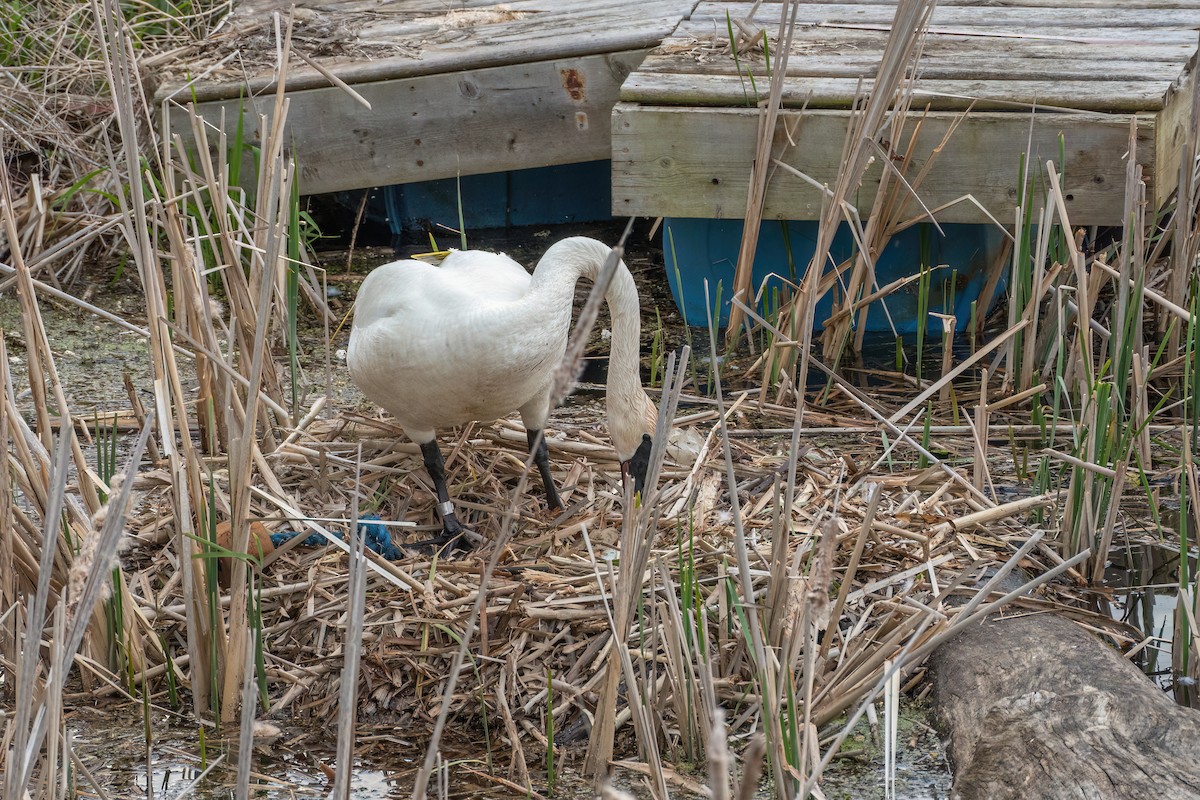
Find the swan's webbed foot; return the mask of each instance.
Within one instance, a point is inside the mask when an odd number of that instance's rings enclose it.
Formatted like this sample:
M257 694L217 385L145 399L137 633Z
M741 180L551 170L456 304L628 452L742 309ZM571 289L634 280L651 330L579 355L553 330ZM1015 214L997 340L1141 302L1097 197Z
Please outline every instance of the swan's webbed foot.
M444 531L436 537L407 545L408 549L424 554L448 558L460 554L465 554L474 549L475 545L465 529L457 533L451 533Z
M422 541L409 544L408 547L423 553L445 557L451 557L459 553L465 554L473 550L482 539L480 535L464 527L451 512L443 518L443 531L435 537Z

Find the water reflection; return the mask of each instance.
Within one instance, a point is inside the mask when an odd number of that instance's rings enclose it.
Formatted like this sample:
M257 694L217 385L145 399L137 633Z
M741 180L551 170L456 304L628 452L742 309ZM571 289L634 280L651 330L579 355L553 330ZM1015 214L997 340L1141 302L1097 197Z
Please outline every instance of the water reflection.
M1172 693L1178 703L1194 707L1198 701L1192 679L1178 673L1171 649L1175 639L1175 620L1180 578L1180 548L1174 543L1152 542L1130 542L1112 549L1109 554L1109 566L1105 573L1105 583L1112 587L1111 615L1135 627L1152 640L1134 656L1134 662L1164 691ZM1165 509L1162 522L1168 527L1178 522L1178 514ZM1194 553L1188 557L1188 574L1195 576L1196 560Z

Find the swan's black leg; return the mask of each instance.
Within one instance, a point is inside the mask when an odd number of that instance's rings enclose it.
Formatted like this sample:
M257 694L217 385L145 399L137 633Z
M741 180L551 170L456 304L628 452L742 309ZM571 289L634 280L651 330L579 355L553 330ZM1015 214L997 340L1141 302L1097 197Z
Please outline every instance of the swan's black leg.
M546 496L547 505L550 510L560 510L562 506L550 470L548 458L548 449L541 430L527 430L527 436L530 452L534 453L534 460L542 479Z
M449 552L470 547L469 542L465 534L465 529L454 513L446 482L444 461L436 439L420 445L425 466L430 477L433 481L438 500L438 511L443 523L443 531L438 537L416 544L420 547L431 547Z

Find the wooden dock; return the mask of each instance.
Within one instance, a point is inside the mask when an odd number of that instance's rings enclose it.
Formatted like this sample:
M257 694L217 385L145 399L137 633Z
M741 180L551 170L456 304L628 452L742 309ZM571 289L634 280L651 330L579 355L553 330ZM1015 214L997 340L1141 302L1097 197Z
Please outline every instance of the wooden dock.
M1012 221L1023 152L1040 162L1061 160L1069 217L1074 224L1121 224L1130 120L1138 122L1137 156L1149 184L1148 199L1161 205L1178 181L1180 143L1190 122L1200 14L1200 0L943 0L936 8L920 61L912 111L924 115L914 166L918 170L952 125L959 124L921 184L921 198L931 209L970 192L997 220ZM613 119L613 204L615 214L734 220L743 216L760 115L756 97L765 96L769 78L762 47L735 55L728 40L731 24L767 31L773 50L781 3L767 1L752 15L752 3L704 1L625 81ZM820 182L833 184L840 165L851 103L861 82L868 88L878 66L895 9L894 2L802 2L788 63L775 151L782 161ZM769 184L764 217L797 220L817 219L820 207L819 190L782 170ZM937 215L944 222L985 222L987 217L971 203L960 203ZM869 181L855 205L869 209L873 190Z
M610 115L623 80L693 7L696 0L523 0L502 4L472 0L318 0L302 0L296 4L292 38L293 55L285 84L290 101L287 137L300 165L300 191L307 194L607 159L610 154ZM224 110L229 130L243 104L248 111L249 139L262 140L256 116L270 112L276 77L277 32L286 28L290 0L239 0L232 15L213 36L148 67L156 82L154 101L173 111L165 125L190 139L189 124L177 106L195 101L202 117L215 124ZM370 110L332 82L322 70L348 84L371 104Z

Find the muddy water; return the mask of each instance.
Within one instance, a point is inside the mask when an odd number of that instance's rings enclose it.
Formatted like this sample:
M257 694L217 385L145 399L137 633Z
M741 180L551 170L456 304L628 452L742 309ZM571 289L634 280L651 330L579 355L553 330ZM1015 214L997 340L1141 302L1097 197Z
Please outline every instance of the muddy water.
M238 742L235 734L225 739L208 729L202 749L197 729L180 716L157 710L151 714L152 741L147 749L141 708L127 704L77 708L69 712L67 728L73 751L104 792L113 797L176 797L193 785L190 796L206 800L225 800L236 794ZM267 798L319 798L329 796L337 742L325 732L280 724L280 735L255 745L250 770L251 796ZM900 715L895 794L896 800L935 800L948 797L951 777L941 742L918 703L905 703ZM424 757L424 747L395 733L377 731L363 737L356 750L369 752L355 758L351 794L357 800L399 800L410 797L414 776ZM447 761L449 797L463 798L522 797L526 795L506 786L508 754L499 747L489 756L481 740L450 732L442 749ZM826 773L821 785L827 797L860 800L883 799L883 759L876 732L862 721ZM591 796L590 782L581 774L582 748L560 754L554 797L574 798ZM651 797L636 778L619 770L613 784L637 798ZM536 792L548 794L545 772L532 762L529 771ZM94 789L88 780L76 773L76 787L87 795ZM764 785L755 796L764 799L775 795ZM705 783L699 773L687 777ZM687 764L674 767L686 772Z
M1163 527L1163 537L1149 537L1114 547L1110 553L1109 566L1106 572L1106 584L1114 590L1111 605L1112 615L1140 630L1144 636L1157 638L1135 656L1135 662L1163 690L1174 695L1178 703L1196 707L1200 702L1195 686L1186 681L1179 682L1172 668L1172 644L1174 637L1182 552L1178 546L1180 518L1178 507L1160 508L1160 521ZM1200 560L1193 547L1188 556L1188 573L1194 577ZM1188 542L1196 542L1196 530L1194 524L1186 524Z
M130 402L122 380L123 373L129 373L145 404L152 403L152 378L146 337L99 318L73 305L40 298L42 319L71 414L81 415L129 409ZM10 292L0 296L0 322L19 405L29 409L26 348L20 305ZM139 290L127 281L111 287L97 280L94 284L77 288L91 297L95 304L139 326L145 325L145 301Z

